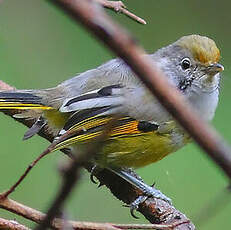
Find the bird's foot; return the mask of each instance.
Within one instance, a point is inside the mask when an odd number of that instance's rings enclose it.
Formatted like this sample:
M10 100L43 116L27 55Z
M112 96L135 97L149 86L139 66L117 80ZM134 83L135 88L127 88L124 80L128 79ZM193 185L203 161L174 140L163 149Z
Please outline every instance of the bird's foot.
M138 218L134 215L134 211L138 209L140 204L146 201L147 199L152 197L153 198L162 200L170 204L172 204L172 202L170 198L169 198L165 195L159 190L158 190L154 187L155 183L151 186L148 185L144 183L142 179L135 173L131 169L115 168L107 168L111 171L125 180L133 186L142 192L142 195L140 196L127 207L130 207L131 215L136 218Z
M150 186L145 187L145 189L144 194L137 197L129 206L131 215L135 218L137 219L139 218L135 215L135 211L140 207L138 206L147 200L147 199L152 197L156 199L160 199L170 204L172 204L172 202L170 198L169 198L161 192L161 191L154 188L154 185Z

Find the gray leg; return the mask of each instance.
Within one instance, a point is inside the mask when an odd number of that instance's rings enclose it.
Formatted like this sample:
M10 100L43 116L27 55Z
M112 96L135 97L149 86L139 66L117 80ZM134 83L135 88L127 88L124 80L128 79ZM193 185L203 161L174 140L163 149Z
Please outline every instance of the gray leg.
M143 192L143 195L138 197L131 205L131 213L135 218L133 211L134 213L134 210L138 209L139 204L140 204L145 201L148 197L152 197L163 200L171 204L171 199L166 196L158 190L146 184L140 179L137 178L128 171L124 170L126 169L112 168L107 168L111 171L117 175L124 179L132 185L139 189Z

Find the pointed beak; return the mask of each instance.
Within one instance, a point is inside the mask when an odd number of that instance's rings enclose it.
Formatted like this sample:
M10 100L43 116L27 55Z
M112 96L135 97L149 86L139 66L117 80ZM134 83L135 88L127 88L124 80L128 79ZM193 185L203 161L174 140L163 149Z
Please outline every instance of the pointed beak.
M216 63L209 65L207 68L207 72L210 74L214 75L218 73L223 71L224 69L223 65L222 65L218 63Z

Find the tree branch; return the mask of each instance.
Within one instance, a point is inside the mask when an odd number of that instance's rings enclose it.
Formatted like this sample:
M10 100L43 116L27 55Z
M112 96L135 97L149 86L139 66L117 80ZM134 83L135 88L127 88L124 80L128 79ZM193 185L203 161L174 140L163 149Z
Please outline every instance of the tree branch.
M183 221L173 224L137 224L125 224L103 223L99 223L89 222L64 220L59 218L54 218L54 219L51 224L52 229L61 229L64 224L71 227L72 228L78 230L89 230L87 229L96 230L108 230L131 229L156 229L171 230L178 225L183 224L185 223ZM46 215L36 210L10 199L6 198L7 199L0 199L0 208L2 208L21 216L27 219L39 224L43 221ZM22 228L15 228L17 225L16 223L16 222L5 220L0 218L0 230L2 224L2 227L4 223L8 223L8 225L9 229L16 230L30 230L26 227ZM12 223L12 228L10 224L10 223ZM22 225L18 225L19 227Z
M0 208L2 208L21 216L27 219L39 224L43 221L46 216L45 214L29 207L7 198L3 199L0 199ZM101 230L103 229L108 230L115 230L115 227L113 228L112 224L104 223L106 224L97 223L79 222L71 221L67 221L67 225L72 227L74 229L83 229L88 230L86 229ZM63 223L64 225L64 220L57 218L56 218L51 222L51 227L54 229L62 229Z

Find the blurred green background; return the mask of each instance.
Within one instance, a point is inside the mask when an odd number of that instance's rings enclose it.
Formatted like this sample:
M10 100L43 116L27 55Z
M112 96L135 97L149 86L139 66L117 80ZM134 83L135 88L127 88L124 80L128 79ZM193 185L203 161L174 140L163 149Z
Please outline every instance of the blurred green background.
M65 15L47 2L42 0L7 0L0 3L0 79L18 88L42 88L51 87L64 80L76 74L96 66L114 57L107 49L84 30L73 22ZM152 52L184 35L191 34L197 34L206 35L214 39L221 50L222 56L222 63L225 67L221 89L220 103L213 123L217 130L231 143L230 125L231 112L230 107L231 89L231 64L231 33L230 29L231 19L231 1L199 0L192 1L178 0L128 0L124 3L137 14L147 20L148 24L144 26L136 23L122 15L107 11L114 19L125 26L140 42L147 52ZM151 184L155 181L160 189L173 200L175 206L198 224L198 229L208 230L223 229L231 229L230 215L231 211L231 202L229 194L224 193L228 181L220 170L201 151L196 145L191 144L177 152L173 154L156 164L137 170L147 183ZM80 184L66 204L66 212L69 219L104 222L133 223L146 223L147 221L140 215L140 220L136 220L131 217L127 208L122 207L122 203L117 200L103 187L99 189L89 181L89 174L84 172ZM21 174L25 168L49 143L37 136L25 142L21 140L26 128L0 113L0 135L1 139L0 164L0 191L7 189ZM14 199L41 211L46 211L60 184L60 178L57 168L65 158L62 154L56 152L40 162L23 183L10 197ZM33 223L0 209L0 217L13 218L32 227ZM209 219L203 218L203 226L198 219L202 212L205 215L209 213L214 215Z

